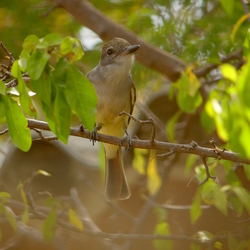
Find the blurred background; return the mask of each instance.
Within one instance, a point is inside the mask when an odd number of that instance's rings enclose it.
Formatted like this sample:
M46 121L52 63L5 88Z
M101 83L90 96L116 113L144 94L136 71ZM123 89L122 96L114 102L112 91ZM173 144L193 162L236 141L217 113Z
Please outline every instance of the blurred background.
M194 167L202 163L199 159L177 154L167 157L157 159L158 183L160 187L157 193L150 197L147 187L147 168L150 163L149 158L150 152L146 150L131 150L124 152L125 169L132 194L130 199L112 204L107 202L104 195L104 175L103 150L100 142L94 145L88 140L71 136L67 145L57 142L34 141L30 151L25 153L12 146L9 135L0 135L0 172L1 190L9 192L14 200L21 201L20 192L17 188L19 181L24 181L31 176L34 170L42 169L50 173L51 177L37 176L32 183L32 194L41 194L34 197L37 205L45 208L44 201L46 197L45 190L62 201L65 207L70 206L81 216L88 218L91 223L87 223L86 228L116 234L153 234L160 222L167 222L168 227L164 232L173 235L186 235L191 237L201 230L213 233L236 230L242 226L234 222L236 215L224 216L214 207L205 206L201 217L195 224L191 223L189 210L197 189L197 183L190 180L195 176ZM239 48L243 43L248 26L244 23L237 32L237 40L233 45L230 38L233 26L244 13L241 1L235 1L232 15L227 14L218 0L211 1L207 0L152 0L89 0L91 4L115 22L119 23L136 34L145 41L178 57L188 64L195 63L200 66L217 61L222 57ZM0 0L0 39L17 60L25 37L31 34L42 37L49 33L58 33L63 37L70 35L80 40L85 52L83 59L77 65L83 73L86 73L98 64L103 43L99 36L89 29L76 21L72 15L62 8L56 8L45 15L53 5L53 1L33 0ZM118 239L111 240L101 237L86 234L82 235L59 228L51 244L44 243L41 234L42 222L31 218L28 225L22 227L22 232L18 232L18 239L13 236L13 232L8 223L1 224L2 234L2 249L172 249L189 249L191 242L181 240L160 242L160 245L149 239ZM166 131L166 124L179 110L175 97L169 98L172 83L164 76L135 62L132 72L137 91L137 103L134 116L144 120L151 116L157 120L156 140L169 141ZM175 143L189 143L194 140L200 145L208 147L210 138L215 138L216 142L220 143L215 133L210 134L202 127L200 119L201 113L199 109L194 115L181 114L173 134ZM142 126L132 121L129 130L129 134L144 139L150 139L151 125ZM39 114L38 119L45 120L45 116L39 106L39 100L34 97ZM217 172L221 183L225 182L222 168L218 167ZM0 48L0 63L6 63L5 52ZM250 186L239 169L238 175L246 187ZM80 121L77 117L72 117L72 126L80 126ZM16 207L16 214L22 214L23 207ZM207 249L207 246L202 246L193 249ZM77 198L81 204L76 203ZM2 124L1 131L5 128Z

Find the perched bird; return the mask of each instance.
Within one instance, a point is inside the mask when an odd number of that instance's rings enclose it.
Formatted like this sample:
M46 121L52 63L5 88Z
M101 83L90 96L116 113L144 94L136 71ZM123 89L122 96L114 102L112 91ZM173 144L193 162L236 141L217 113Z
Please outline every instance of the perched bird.
M91 81L95 88L98 97L96 121L96 125L92 135L93 141L97 135L97 131L104 134L124 138L125 132L127 136L127 128L130 121L129 116L117 116L122 111L132 114L136 99L136 91L131 72L132 65L134 60L134 52L140 48L140 45L132 45L127 41L121 38L114 38L105 44L102 49L100 61L98 65L87 74L87 78ZM109 201L128 199L131 195L125 174L123 163L122 150L120 146L112 145L104 143L105 153L105 162L106 166L105 175L105 187L106 199Z

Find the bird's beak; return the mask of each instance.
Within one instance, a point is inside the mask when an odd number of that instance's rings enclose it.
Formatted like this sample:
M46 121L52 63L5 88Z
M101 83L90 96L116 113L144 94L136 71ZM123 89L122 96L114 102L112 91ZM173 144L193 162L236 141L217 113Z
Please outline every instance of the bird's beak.
M138 50L140 47L140 45L133 45L128 47L124 50L124 51L120 53L120 56L124 56L128 54L131 54Z

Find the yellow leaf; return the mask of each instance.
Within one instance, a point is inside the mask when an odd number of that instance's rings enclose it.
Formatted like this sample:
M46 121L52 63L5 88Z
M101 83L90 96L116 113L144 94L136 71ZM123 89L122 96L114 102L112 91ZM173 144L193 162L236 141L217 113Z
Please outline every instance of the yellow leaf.
M248 19L250 17L250 13L248 14L246 14L241 17L236 23L233 29L230 37L232 42L233 44L234 42L235 35L237 31L244 21Z
M78 216L74 211L75 210L73 210L69 208L68 212L69 214L69 219L71 223L75 226L81 231L83 231L83 224L81 220Z
M143 155L144 155L149 151L145 149L139 149L135 148L134 151L134 156L132 164L133 168L137 170L139 174L140 174L144 175L145 173L145 163L146 165L145 159Z
M148 164L147 171L147 187L149 191L150 195L152 195L156 194L159 190L161 186L161 179L158 172L157 166L157 162L155 156L155 150L152 150L150 154L150 160Z

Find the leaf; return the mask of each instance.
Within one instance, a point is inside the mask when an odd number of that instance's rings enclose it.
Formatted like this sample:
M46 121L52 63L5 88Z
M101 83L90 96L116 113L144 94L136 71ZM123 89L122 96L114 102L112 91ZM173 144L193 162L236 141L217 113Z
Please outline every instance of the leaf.
M238 248L239 241L230 233L229 232L228 239L228 244L229 250L233 250L238 249L237 246Z
M190 154L189 154L186 161L185 166L185 175L189 174L192 167L194 167L194 163L195 163L197 159L196 155Z
M233 208L239 216L240 215L241 215L243 211L244 206L243 205L243 204L239 198L235 196L230 196L229 199L228 199Z
M166 125L166 131L168 138L170 142L175 142L175 137L174 139L175 131L175 126L179 118L182 113L181 109L180 111L179 109L168 121Z
M159 190L161 186L161 179L158 172L156 159L155 154L155 150L151 150L150 156L149 159L150 159L147 167L147 187L150 194L151 195L152 195L156 194Z
M232 65L228 64L225 64L221 65L220 69L222 74L224 78L228 79L234 83L236 83L238 78L237 71Z
M83 231L83 224L81 220L75 212L70 207L68 211L69 217L69 219L71 223L75 226L81 231Z
M197 238L203 242L209 241L213 239L214 235L211 233L207 231L203 230L204 231L198 231L197 234Z
M38 174L43 175L49 177L53 176L49 173L43 170L38 170L36 173L36 175L40 175Z
M41 76L48 61L50 57L50 56L45 50L43 51L40 50L33 53L28 60L27 65L27 72L28 72L31 79L33 80L37 80Z
M242 23L248 19L250 17L250 13L243 15L236 23L233 28L232 32L230 36L232 43L234 43L234 41L235 35L239 28L242 24ZM228 0L224 0L222 1L227 2ZM231 1L232 1L234 0L229 0ZM223 0L219 0L221 1Z
M31 134L30 130L27 127L27 121L23 113L20 109L16 102L10 97L5 95L4 100L5 112L7 123L8 128L12 139L13 144L23 151L26 152L30 149L32 141Z
M168 223L167 222L163 222L158 224L157 224L155 228L154 233L156 235L170 235L170 228ZM153 244L154 244L155 249L160 250L162 250L169 249L169 250L173 248L173 242L168 240L169 241L163 240L154 240Z
M193 72L194 65L191 65L186 68L185 72L189 79L189 87L188 94L192 97L194 97L196 93L199 89L201 85L200 81L199 80Z
M5 214L11 226L16 233L17 226L17 222L13 215L6 209L5 210Z
M231 188L233 191L238 197L244 205L246 209L247 210L249 215L250 215L250 196L248 192L242 187L236 186L232 186Z
M65 55L72 51L73 45L75 41L75 39L69 36L68 36L64 38L61 44L60 48L60 52L64 55Z
M198 189L195 195L194 199L192 203L190 211L191 221L193 223L195 223L201 215L202 213L200 201L200 196L199 191Z
M10 194L6 192L0 192L0 197L3 198L11 198Z
M226 13L230 16L232 15L234 8L234 0L220 0L220 2L222 6Z
M46 42L48 46L54 46L59 45L61 44L63 39L62 38L59 34L55 33L51 33L47 35L43 38L44 43L45 42Z
M24 212L22 216L22 222L25 224L27 224L29 219L28 206L26 195L23 189L23 187L20 188L21 195L24 205Z
M65 96L62 88L56 87L56 94L54 104L54 115L56 127L55 126L55 131L52 130L61 141L66 144L70 133L70 132L71 110L65 98Z
M56 228L57 218L55 209L54 207L48 216L45 220L43 226L43 234L45 241L49 243L53 240Z
M75 65L69 63L69 68L68 68L66 84L65 93L67 100L71 108L80 118L83 124L88 130L92 131L94 127L95 123L96 114L97 96L94 87L90 81L81 73Z
M0 94L5 95L6 93L6 88L4 83L0 78Z
M51 77L44 72L41 76L41 77L36 80L31 80L31 83L32 87L37 94L46 105L50 106L51 104L51 96L52 92L51 81Z
M214 189L213 190L213 202L214 206L218 208L226 217L227 215L227 198L226 194L222 191L221 190L219 185L215 185Z
M37 116L37 113L35 108L30 96L29 95L24 81L22 77L20 68L18 64L18 61L15 61L12 67L11 74L18 79L18 86L20 94L20 99L21 105L25 113L29 115L31 117Z
M23 49L30 53L31 52L36 48L36 46L39 42L39 38L35 35L30 35L26 37L23 43Z
M134 155L132 163L133 168L137 170L138 173L143 175L145 174L146 162L146 161L143 155L144 155L149 152L147 151L149 150L143 149L134 148Z

